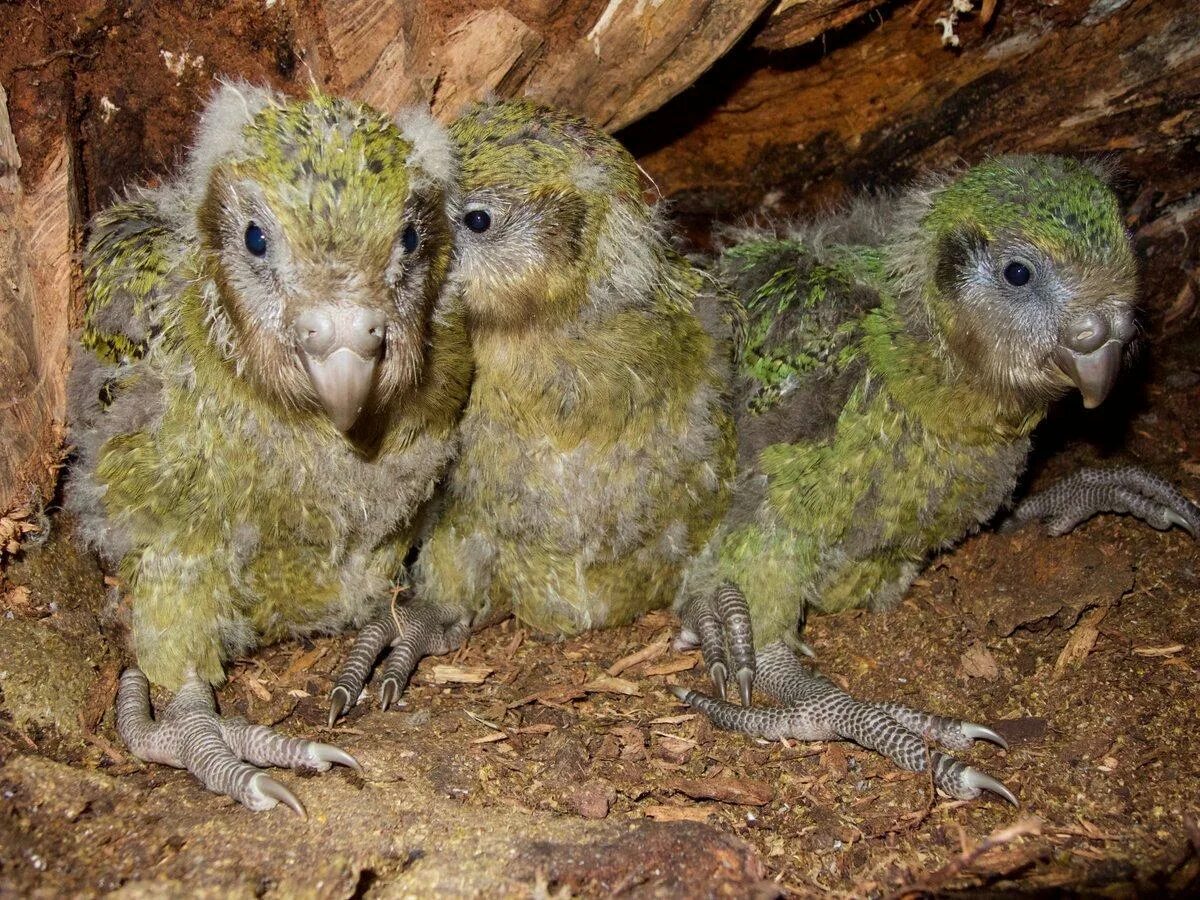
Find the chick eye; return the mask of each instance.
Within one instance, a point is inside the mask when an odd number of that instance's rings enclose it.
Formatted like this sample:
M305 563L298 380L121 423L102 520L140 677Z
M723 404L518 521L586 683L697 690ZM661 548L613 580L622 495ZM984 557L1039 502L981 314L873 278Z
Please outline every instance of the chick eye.
M416 250L419 244L419 235L417 229L410 223L405 229L402 236L402 243L405 253L410 254Z
M1024 263L1017 261L1013 261L1006 266L1003 273L1006 281L1010 284L1018 287L1026 285L1031 280L1032 274L1030 268Z
M482 233L488 230L491 224L491 218L489 213L484 210L471 210L466 213L463 220L465 225L472 231L476 233Z
M255 224L251 223L246 229L244 237L245 246L250 253L257 257L261 257L265 255L267 251L267 239L261 228Z

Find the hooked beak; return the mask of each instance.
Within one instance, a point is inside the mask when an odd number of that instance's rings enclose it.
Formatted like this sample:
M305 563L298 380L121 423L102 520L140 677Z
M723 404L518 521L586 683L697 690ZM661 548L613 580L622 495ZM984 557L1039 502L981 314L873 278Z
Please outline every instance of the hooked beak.
M1072 321L1062 332L1059 345L1053 352L1054 359L1059 367L1082 392L1084 407L1091 409L1100 405L1112 389L1120 370L1124 348L1136 332L1132 312L1126 310L1109 317L1090 312Z
M372 389L375 372L382 354L386 325L384 314L359 307L343 307L331 305L307 310L298 317L293 327L298 353L315 391L327 415L342 432L348 432L359 418Z

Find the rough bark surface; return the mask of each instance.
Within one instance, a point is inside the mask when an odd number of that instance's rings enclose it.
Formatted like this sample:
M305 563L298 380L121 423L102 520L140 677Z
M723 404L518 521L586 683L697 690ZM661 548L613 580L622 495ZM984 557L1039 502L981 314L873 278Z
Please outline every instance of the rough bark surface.
M59 143L31 190L25 191L18 176L21 161L9 120L7 94L0 86L0 515L25 512L49 494L56 478L64 399L70 262L70 231L67 198L67 158L65 141ZM0 538L13 538L10 527L0 529Z

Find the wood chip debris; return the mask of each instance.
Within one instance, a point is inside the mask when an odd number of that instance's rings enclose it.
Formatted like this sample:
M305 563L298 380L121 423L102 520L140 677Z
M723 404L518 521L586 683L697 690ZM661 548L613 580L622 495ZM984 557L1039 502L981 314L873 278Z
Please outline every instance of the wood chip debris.
M969 677L981 678L988 681L995 681L1000 675L999 665L993 654L981 643L976 642L961 655L960 664L963 673Z
M431 675L433 683L438 685L453 684L482 684L495 670L486 666L465 666L445 664L439 664L432 667Z
M329 647L326 643L312 649L298 656L288 667L284 674L284 677L289 677L312 668L312 666L328 653Z
M698 661L696 657L692 656L667 661L654 666L648 666L644 671L645 676L657 676L673 674L693 669Z
M1180 652L1184 649L1184 644L1174 644L1172 645L1157 647L1139 647L1131 649L1133 654L1145 657L1164 657L1171 656Z
M635 683L621 678L604 675L590 681L581 686L581 690L587 693L611 693L629 696L640 696L640 690Z
M509 736L507 733L501 731L494 732L472 740L470 743L474 745L493 743L508 740Z
M614 662L606 671L607 675L615 677L630 668L657 658L665 653L668 646L666 641L649 644L641 649Z
M273 698L272 695L262 682L254 675L249 672L243 672L240 677L240 681L257 697L264 702L271 702Z
M713 812L710 808L702 806L648 805L641 809L646 817L659 821L673 822L680 821L707 822Z
M767 783L746 778L720 777L691 779L672 779L667 782L666 786L693 799L705 799L741 805L764 806L774 798L774 789Z
M1093 648L1099 636L1099 625L1107 615L1109 607L1101 606L1092 609L1085 613L1074 627L1066 644L1055 663L1053 677L1057 681L1069 668L1077 667L1085 660Z

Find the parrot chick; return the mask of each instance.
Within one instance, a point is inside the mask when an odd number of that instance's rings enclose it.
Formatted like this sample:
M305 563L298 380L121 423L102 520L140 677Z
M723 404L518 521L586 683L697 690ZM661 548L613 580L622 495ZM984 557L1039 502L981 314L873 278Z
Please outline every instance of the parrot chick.
M68 506L79 518L82 535L124 583L135 667L122 674L117 729L135 756L188 769L210 789L262 810L283 802L303 813L295 795L256 766L357 765L341 750L217 716L211 687L224 681L226 663L261 643L360 626L384 607L414 536L418 515L454 452L456 422L468 393L471 363L463 318L442 292L452 250L448 210L456 180L448 135L424 113L393 120L365 106L317 94L296 101L240 82L221 86L205 110L184 168L157 188L137 190L93 220L86 260L87 295L82 340L72 375L69 406L77 455L68 486ZM149 683L177 692L157 723L150 718Z
M795 654L806 611L888 606L900 598L929 557L979 528L1010 500L1030 448L1030 434L1055 400L1077 386L1089 407L1105 399L1135 332L1136 266L1116 198L1096 171L1070 160L1042 155L997 158L956 175L934 178L894 198L863 199L845 213L782 234L753 228L736 232L719 265L746 306L750 324L738 412L740 480L707 577L744 593L752 616L760 686L789 705L781 709L747 711L693 692L679 693L722 726L770 737L854 740L920 772L932 761L937 786L954 797L973 798L984 788L1016 802L1003 784L942 754L926 752L923 737L959 749L978 737L1002 743L989 729L888 704L860 703L801 664ZM1058 533L1101 510L1131 511L1156 527L1200 529L1200 512L1164 480L1135 468L1083 473L1017 508L1016 519L1053 514ZM705 636L685 615L683 640L700 643L719 680L724 677L723 634Z
M460 644L471 628L509 613L540 635L557 637L627 622L642 612L669 605L687 591L686 568L718 524L729 495L736 451L728 400L731 319L711 279L673 250L641 192L637 163L615 140L579 118L522 101L476 105L450 127L460 155L462 201L451 280L466 309L476 366L470 399L461 424L461 451L448 479L439 518L415 565L415 599L363 631L331 696L331 722L355 702L379 652L392 645L382 681L383 708L395 701L422 655L446 652Z

